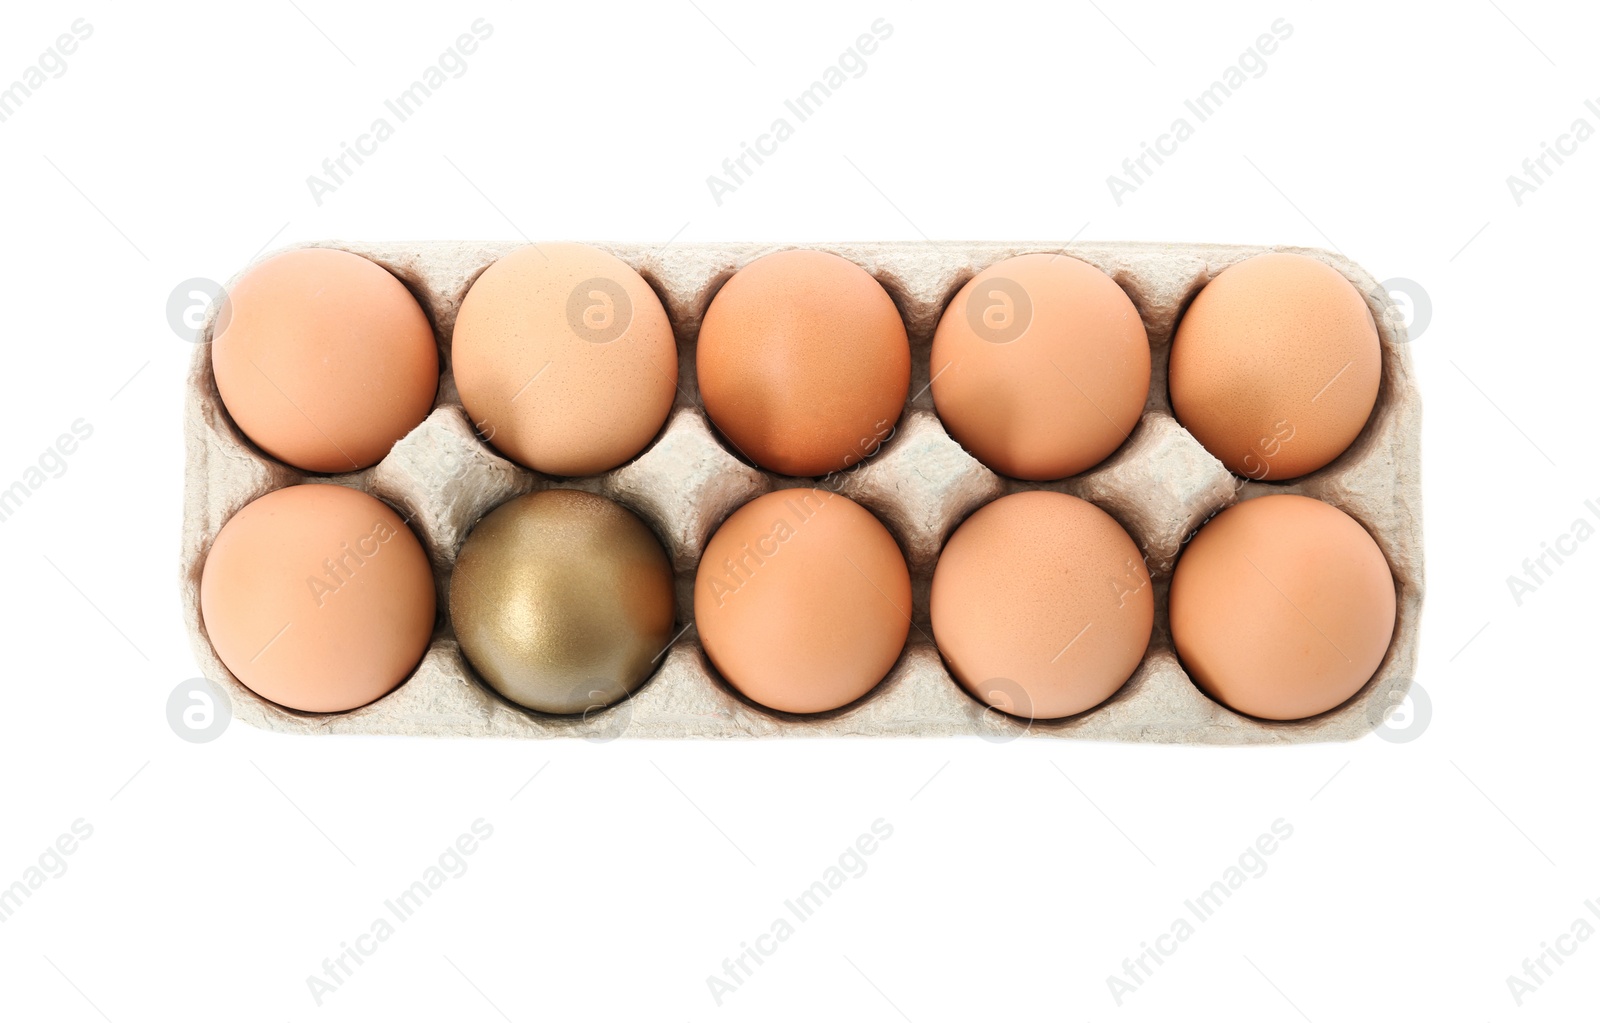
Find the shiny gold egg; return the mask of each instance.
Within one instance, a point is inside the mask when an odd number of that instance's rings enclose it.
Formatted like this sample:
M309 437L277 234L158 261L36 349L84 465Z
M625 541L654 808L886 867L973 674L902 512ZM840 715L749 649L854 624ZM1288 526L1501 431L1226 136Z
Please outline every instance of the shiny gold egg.
M614 501L582 491L559 489L518 496L494 509L476 525L460 549L450 587L449 611L463 655L488 685L511 702L536 711L555 714L581 714L618 702L639 687L658 665L675 629L673 577L668 557L653 532L637 515Z

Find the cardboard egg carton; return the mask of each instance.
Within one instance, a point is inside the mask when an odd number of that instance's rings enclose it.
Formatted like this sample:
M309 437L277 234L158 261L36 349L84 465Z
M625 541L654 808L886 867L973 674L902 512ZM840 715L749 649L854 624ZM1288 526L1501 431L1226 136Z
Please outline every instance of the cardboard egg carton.
M183 608L199 666L231 696L233 715L256 726L284 732L606 738L977 734L1000 740L1022 734L1166 743L1262 744L1353 739L1370 731L1403 696L1414 670L1423 581L1420 487L1420 402L1401 316L1387 293L1362 269L1335 252L1295 249L1334 266L1366 297L1382 339L1382 380L1373 416L1350 449L1328 467L1286 484L1244 481L1232 475L1174 420L1167 392L1168 351L1179 316L1207 282L1229 265L1272 248L1212 245L908 242L817 245L862 265L886 288L904 317L912 349L911 397L891 439L867 462L817 482L871 508L898 540L912 572L914 611L908 644L888 676L865 697L838 711L803 717L773 712L743 699L720 678L705 656L692 626L694 573L709 537L731 512L762 492L815 482L774 475L740 460L722 443L700 405L694 365L700 320L719 287L748 261L787 245L706 243L655 246L598 243L636 269L658 293L674 326L680 360L679 394L666 425L642 454L613 471L582 479L555 479L513 464L480 440L460 404L451 368L450 339L462 300L479 273L522 242L325 243L373 259L406 283L428 312L440 346L442 379L433 412L374 467L331 479L381 498L405 515L429 553L439 591L441 618L421 665L401 687L370 705L341 714L290 711L254 695L226 670L207 639L199 608L199 582L206 551L229 516L267 491L318 478L261 454L233 425L217 393L208 343L196 346L185 413L187 464L182 559ZM564 486L603 494L633 509L656 530L676 570L678 633L650 679L628 700L581 717L548 716L509 704L483 685L463 658L444 610L455 553L480 517L515 494ZM1181 544L1211 516L1241 499L1279 491L1317 497L1351 514L1375 537L1393 572L1398 595L1395 636L1373 680L1345 705L1314 718L1286 723L1251 720L1211 700L1191 682L1174 653L1167 617L1167 589ZM1154 636L1136 673L1107 703L1071 719L1025 722L998 713L970 697L949 675L932 640L928 606L932 573L942 544L966 515L1002 494L1036 488L1062 491L1092 501L1116 518L1143 549L1155 587ZM1152 348L1152 381L1145 411L1130 439L1103 463L1072 479L1041 484L1001 478L950 439L935 413L928 385L931 337L947 303L967 280L995 261L1028 252L1062 252L1102 268L1128 293L1143 318Z

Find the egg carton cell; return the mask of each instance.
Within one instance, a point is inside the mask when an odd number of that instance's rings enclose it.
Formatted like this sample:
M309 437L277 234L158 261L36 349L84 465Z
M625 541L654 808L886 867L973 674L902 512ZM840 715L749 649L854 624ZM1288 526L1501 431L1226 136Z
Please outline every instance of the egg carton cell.
M442 377L432 412L375 466L331 478L302 472L263 455L233 424L219 397L206 344L195 346L184 415L187 456L181 579L185 621L201 671L228 691L235 716L258 727L291 733L708 738L802 735L1048 735L1106 740L1239 745L1348 740L1369 732L1409 684L1415 664L1423 582L1420 488L1420 403L1400 314L1371 276L1341 255L1321 250L1196 244L1013 242L907 242L786 245L591 243L633 267L659 295L672 325L679 356L678 395L663 427L641 454L609 472L582 478L554 478L514 464L482 438L462 408L451 367L450 338L463 299L479 273L524 242L329 243L387 267L419 299L435 330ZM422 663L402 686L369 705L339 714L303 714L264 700L236 681L210 645L200 613L199 584L206 553L228 517L264 493L310 480L355 487L389 503L410 523L430 557L439 594L440 616ZM1177 661L1167 622L1166 593L1180 548L1210 516L1244 498L1289 492L1322 499L1350 514L1374 536L1392 571L1397 594L1395 634L1375 676L1357 695L1333 710L1302 721L1270 722L1239 715L1202 694ZM582 716L549 716L514 706L492 692L465 662L444 609L455 555L478 519L511 496L554 487L575 488L613 498L643 517L661 540L676 576L677 634L650 679L628 699ZM928 589L941 547L966 516L998 496L1033 489L1057 490L1091 501L1114 517L1143 551L1156 600L1153 636L1138 670L1108 702L1070 719L1029 722L1007 717L973 699L950 677L932 640ZM1065 480L1037 483L1002 477L965 451L941 425L930 392L930 347L940 315L961 286L989 265L1017 254L1064 253L1101 269L1128 294L1143 321L1151 348L1151 387L1141 419L1125 443L1102 463ZM906 647L886 678L862 699L836 711L802 717L775 712L746 701L715 674L693 629L693 586L700 557L717 526L739 506L770 489L823 485L869 508L892 533L906 557L913 583L912 625ZM700 406L694 355L700 324L717 290L741 267L767 253L794 247L823 249L855 262L883 284L905 321L912 353L910 396L891 437L865 462L820 481L780 476L751 465L720 437ZM1232 474L1178 423L1168 398L1167 365L1173 333L1186 307L1210 280L1238 261L1269 251L1297 251L1331 265L1364 296L1377 326L1382 354L1379 393L1371 416L1350 449L1321 471L1284 483L1246 481Z

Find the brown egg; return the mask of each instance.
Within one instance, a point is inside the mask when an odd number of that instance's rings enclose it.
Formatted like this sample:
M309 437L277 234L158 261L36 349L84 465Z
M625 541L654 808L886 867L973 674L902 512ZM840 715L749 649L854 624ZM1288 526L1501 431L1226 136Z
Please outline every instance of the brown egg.
M718 292L704 317L697 348L698 381L705 408L712 421L739 453L760 466L791 476L819 476L846 468L875 452L892 434L908 395L910 376L910 352L905 326L892 299L868 272L838 255L814 250L788 250L761 257L737 272Z
M671 408L677 389L678 360L672 327L657 295L637 272L619 258L590 246L571 243L543 243L512 251L484 271L465 297L452 335L452 364L461 401L481 434L508 457L535 470L561 476L584 476L609 470L638 455L659 432Z
M1151 367L1148 337L1136 307L1114 280L1094 266L1068 256L1028 253L989 266L960 289L945 310L935 334L930 361L931 392L938 414L951 436L983 463L1006 475L1029 480L1056 479L1082 472L1106 458L1130 435L1146 405Z
M1089 502L1053 491L1028 491L1005 496L975 511L952 535L938 560L932 584L931 611L935 641L956 680L977 699L1022 719L1052 719L1077 714L1101 704L1123 686L1140 663L1151 637L1154 607L1149 576L1136 543L1111 516Z
M283 252L252 267L231 288L214 327L211 356L218 392L237 427L267 454L291 465L314 472L345 473L375 464L429 413L439 384L438 350L428 318L406 286L379 264L338 249L314 248Z
M802 714L832 710L855 701L872 689L897 661L908 635L912 605L909 573L902 553L890 533L869 511L847 498L823 489L795 488L766 493L741 507L722 524L707 546L695 580L694 609L700 640L710 660L731 686L756 703L779 711Z
M1358 522L1338 509L1309 497L1283 494L1254 498L1225 510L1205 525L1186 547L1175 570L1170 592L1171 629L1179 658L1197 685L1214 699L1243 714L1275 721L1304 718L1335 708L1359 691L1374 674L1387 650L1395 625L1396 596L1392 574L1377 544Z
M1337 270L1310 256L1288 253L1272 253L1249 258L1224 270L1202 290L1178 324L1169 367L1170 394L1176 419L1234 473L1255 479L1276 480L1298 477L1327 465L1350 446L1370 416L1380 387L1381 353L1375 324L1364 298Z
M427 648L435 618L435 588L427 556L408 526L388 505L357 490L331 484L309 484L273 491L245 506L224 525L213 542L202 571L200 598L204 626L217 655L240 682L261 696L290 709L312 712L346 711L374 701L399 685L416 667Z

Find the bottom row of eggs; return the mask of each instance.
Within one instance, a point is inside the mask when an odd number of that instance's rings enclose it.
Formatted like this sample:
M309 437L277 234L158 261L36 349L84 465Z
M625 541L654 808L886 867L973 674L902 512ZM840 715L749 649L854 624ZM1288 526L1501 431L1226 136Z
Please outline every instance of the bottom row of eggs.
M423 658L436 622L435 588L427 554L404 520L380 500L337 484L306 484L271 492L246 506L221 528L204 564L199 597L205 629L219 657L240 682L269 701L304 712L343 712L368 704L401 685ZM582 491L557 489L517 496L485 515L462 544L450 582L448 610L461 651L484 683L513 704L550 715L584 714L624 699L650 677L677 636L672 566L656 535L636 514L612 500ZM1111 516L1087 501L1053 491L1026 491L999 498L971 514L948 539L935 568L930 599L932 638L954 678L973 698L1023 720L1059 720L1106 702L1134 675L1152 639L1155 605L1150 577L1137 544ZM1169 617L1176 654L1201 691L1239 713L1267 720L1296 720L1334 709L1358 692L1378 669L1394 631L1396 596L1390 568L1368 531L1344 512L1312 498L1281 494L1247 500L1214 516L1187 545L1170 582ZM776 712L804 715L836 710L864 697L891 671L913 627L911 574L896 540L869 510L829 489L792 488L766 493L735 511L710 538L693 584L693 619L706 655L725 681L751 702Z

